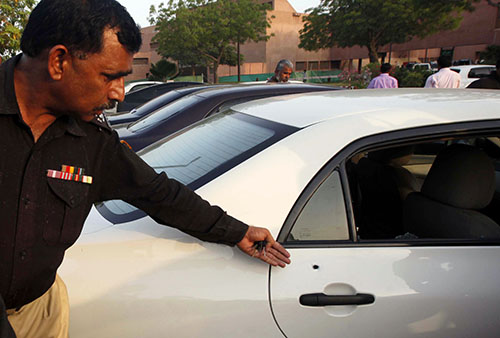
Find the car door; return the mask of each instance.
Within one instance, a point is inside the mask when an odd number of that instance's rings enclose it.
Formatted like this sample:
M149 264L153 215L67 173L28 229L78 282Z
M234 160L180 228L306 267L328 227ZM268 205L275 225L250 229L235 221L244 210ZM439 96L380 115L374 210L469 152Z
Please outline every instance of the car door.
M280 239L291 253L292 263L286 269L270 269L270 302L276 322L286 337L484 337L497 337L499 328L500 292L500 248L497 241L470 240L466 241L432 240L415 239L405 233L401 239L362 240L358 237L355 222L356 187L351 176L348 162L336 157L313 179L292 210L280 234Z

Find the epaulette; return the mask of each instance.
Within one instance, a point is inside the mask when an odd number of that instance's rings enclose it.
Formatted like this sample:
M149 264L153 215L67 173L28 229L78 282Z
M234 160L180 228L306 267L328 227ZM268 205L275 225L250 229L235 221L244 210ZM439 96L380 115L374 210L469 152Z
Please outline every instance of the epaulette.
M112 128L108 121L108 120L104 113L99 114L101 115L97 115L89 122L97 126L101 129L107 130L109 132L113 131L112 130Z

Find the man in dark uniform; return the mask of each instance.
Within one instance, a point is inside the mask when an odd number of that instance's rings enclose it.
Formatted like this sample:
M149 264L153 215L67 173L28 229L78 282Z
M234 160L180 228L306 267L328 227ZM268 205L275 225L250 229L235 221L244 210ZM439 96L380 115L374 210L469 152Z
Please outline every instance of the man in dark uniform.
M496 63L496 71L491 72L490 76L484 77L471 83L467 88L473 88L494 89L500 89L500 59L498 59Z
M284 83L288 82L289 79L293 71L293 64L288 60L284 59L279 61L275 69L275 73L272 77L267 80L268 83Z
M238 246L242 251L275 266L283 267L290 262L288 252L274 240L267 229L249 226L229 216L220 207L212 206L186 187L163 174L158 174L128 148L120 143L116 133L97 117L107 108L124 98L124 76L131 72L133 56L139 49L141 42L140 32L125 8L114 0L42 0L32 12L21 41L22 53L0 65L0 134L3 139L0 148L0 184L2 199L0 206L0 292L7 309L0 314L3 319L6 311L10 323L19 337L66 337L68 330L68 305L65 285L56 274L65 252L78 238L93 202L113 199L122 199L144 210L157 221L177 228L202 240ZM265 251L255 250L257 241L268 241Z

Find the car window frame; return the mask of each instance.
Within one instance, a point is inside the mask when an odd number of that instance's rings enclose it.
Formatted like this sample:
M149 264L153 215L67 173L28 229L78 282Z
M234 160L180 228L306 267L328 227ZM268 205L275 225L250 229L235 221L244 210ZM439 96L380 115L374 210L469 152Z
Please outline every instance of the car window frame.
M488 120L452 123L405 129L367 136L354 141L346 146L331 158L317 173L306 186L292 207L283 224L276 239L287 248L321 248L344 247L387 247L416 246L477 246L500 245L500 240L484 239L391 239L358 240L356 226L346 167L346 163L354 154L387 146L395 146L435 139L439 137L464 137L470 135L479 136L495 133L500 134L500 119L496 120ZM286 240L298 216L311 197L321 184L334 170L338 170L340 175L350 236L350 240L335 240L288 242Z

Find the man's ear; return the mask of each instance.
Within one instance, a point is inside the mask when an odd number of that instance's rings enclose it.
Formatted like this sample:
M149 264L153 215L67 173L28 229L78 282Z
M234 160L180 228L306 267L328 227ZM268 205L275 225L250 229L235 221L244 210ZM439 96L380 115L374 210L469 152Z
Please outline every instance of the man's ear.
M63 45L56 45L49 50L48 55L48 71L50 76L53 80L57 81L61 80L65 72L68 68L71 62L71 57L67 48Z

